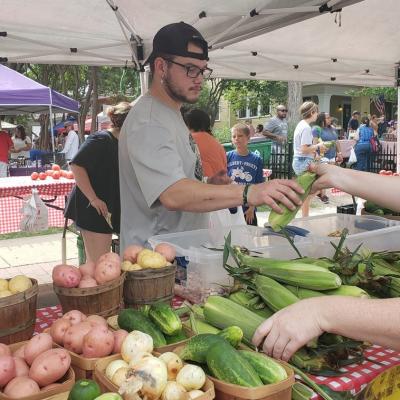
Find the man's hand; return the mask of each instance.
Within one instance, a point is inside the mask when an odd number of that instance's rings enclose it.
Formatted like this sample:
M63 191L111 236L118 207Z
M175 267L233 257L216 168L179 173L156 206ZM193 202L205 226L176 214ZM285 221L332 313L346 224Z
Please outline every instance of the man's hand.
M232 182L231 178L227 175L226 171L222 170L221 170L211 177L208 178L207 182L208 184L221 185L231 184Z
M251 224L253 222L255 215L255 207L252 206L248 208L244 214L245 219L247 224Z
M286 139L286 137L284 136L276 135L275 138L276 141L281 144L285 143Z
M304 193L304 191L299 184L292 180L286 180L276 179L271 181L263 183L251 185L248 191L247 197L249 205L254 206L263 205L267 205L273 209L276 213L282 213L283 211L277 203L281 203L289 209L293 210L302 204L302 202L298 195Z
M297 350L306 344L312 339L322 334L324 331L321 325L320 316L323 312L325 304L321 301L322 297L303 300L281 310L262 323L257 329L252 340L253 344L259 346L263 343L262 347L265 354L278 359L288 361Z

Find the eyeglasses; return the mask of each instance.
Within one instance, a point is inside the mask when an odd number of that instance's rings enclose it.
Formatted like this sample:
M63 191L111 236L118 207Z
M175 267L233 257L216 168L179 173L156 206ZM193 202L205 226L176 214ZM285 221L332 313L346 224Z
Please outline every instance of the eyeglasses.
M279 112L288 112L288 110L286 109L278 109Z
M205 68L200 68L196 66L192 65L185 65L174 61L169 59L165 59L167 62L178 65L185 69L186 69L186 73L187 77L192 78L197 78L200 74L205 78L203 79L208 79L211 75L213 71L213 70L207 67Z

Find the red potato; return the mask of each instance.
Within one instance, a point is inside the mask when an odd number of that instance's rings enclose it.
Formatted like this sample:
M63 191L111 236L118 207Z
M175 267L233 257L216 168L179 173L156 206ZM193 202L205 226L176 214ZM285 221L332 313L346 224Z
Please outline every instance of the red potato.
M60 387L63 384L59 383L54 383L47 385L40 390L43 392L47 390L51 390L51 389Z
M54 342L60 345L62 345L64 340L64 336L66 332L71 325L71 322L67 319L61 318L57 320L56 320L52 325L49 332L52 337Z
M25 350L26 344L23 345L16 350L13 354L13 356L23 358L21 359L25 359Z
M95 267L95 263L91 261L87 262L86 263L79 266L79 269L83 277L86 275L91 276L89 277L94 277Z
M100 285L113 280L119 277L121 273L121 265L120 261L118 261L111 259L104 259L96 263L95 275L94 277L98 283Z
M81 278L81 273L78 268L69 265L65 265L61 264L54 267L52 274L52 278L55 285L63 287L72 288L78 286Z
M129 333L125 330L121 329L118 330L113 332L114 336L114 345L112 353L115 354L117 354L121 352L121 349L122 343L128 334Z
M72 324L70 325L75 325L80 323L86 320L87 316L80 311L78 310L72 310L64 314L62 318L67 320Z
M4 394L9 397L15 399L19 399L24 398L27 396L33 395L40 392L40 388L36 382L30 378L25 376L19 376L11 380L7 385L4 390Z
M1 356L0 359L0 387L4 386L16 376L16 371L15 362L13 358L14 357L7 355L9 356Z
M84 275L81 280L78 286L78 288L87 288L94 287L98 286L97 282L93 277L86 275Z
M29 377L35 381L41 388L55 382L65 375L71 363L71 358L67 350L63 349L52 349L46 351L35 358L35 359L31 366L29 373Z
M89 315L86 321L90 323L92 327L94 327L98 325L103 326L107 328L108 326L107 321L102 316L94 315Z
M113 261L116 263L121 263L121 259L119 255L115 253L111 252L108 252L99 257L96 264L99 262L106 260Z
M176 256L176 252L174 247L173 247L167 243L161 243L157 245L156 246L154 250L154 251L164 256L168 262L173 262Z
M136 263L138 253L143 250L143 246L137 245L130 245L124 250L123 257L123 261L129 261L133 263Z
M0 356L4 356L6 355L10 356L12 354L10 349L7 344L0 343Z
M13 358L15 363L16 372L16 376L28 376L29 374L29 367L23 358L14 356Z
M26 345L24 353L24 358L28 365L32 365L35 358L40 354L52 348L52 336L47 333L41 333L32 337Z
M88 322L82 322L72 326L65 332L64 338L63 345L65 349L73 352L77 354L81 354L82 352L83 341L84 337L92 328L91 324Z
M88 358L92 358L103 357L110 355L114 347L114 336L112 332L106 327L102 326L96 326L84 337L83 342L83 356Z

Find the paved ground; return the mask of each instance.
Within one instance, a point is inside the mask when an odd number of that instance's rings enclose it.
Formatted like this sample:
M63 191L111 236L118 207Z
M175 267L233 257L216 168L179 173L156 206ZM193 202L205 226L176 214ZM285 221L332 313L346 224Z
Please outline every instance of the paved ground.
M53 267L61 262L61 233L51 235L5 240L0 240L0 278L6 278L14 276L18 274L26 274L38 280L40 284L51 283L51 274ZM310 211L310 215L314 215L332 213L336 213L336 206L351 203L351 197L347 195L342 194L338 196L331 196L330 204L326 205L322 203L316 198L313 202ZM76 244L76 235L67 231L67 263L73 265L77 265L78 261L78 254ZM268 212L259 212L258 217L259 225L262 226L268 219Z

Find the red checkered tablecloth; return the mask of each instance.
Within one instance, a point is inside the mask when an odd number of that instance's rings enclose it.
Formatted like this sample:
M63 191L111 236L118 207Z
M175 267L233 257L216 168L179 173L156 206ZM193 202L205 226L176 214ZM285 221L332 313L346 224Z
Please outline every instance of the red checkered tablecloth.
M25 197L29 196L33 188L37 188L42 199L47 200L56 198L50 204L58 207L63 210L65 206L65 198L70 192L75 184L74 180L63 178L56 180L48 177L45 181L34 181L29 177L9 177L7 178L0 178L0 234L6 233L15 232L20 230L20 221L22 217L20 210L23 204L23 200L13 196ZM54 227L60 227L64 226L64 220L63 211L48 207L48 225Z
M389 349L385 349L379 346L371 346L365 350L365 356L368 360L360 364L353 364L341 369L342 375L335 377L310 376L316 383L326 385L335 391L351 391L355 394L365 387L369 382L381 373L392 366L400 364L400 353ZM61 306L56 306L37 309L36 318L35 334L40 333L51 325L55 320L62 316ZM173 300L173 307L180 307L184 300L177 296ZM321 400L322 398L315 394L312 400Z

